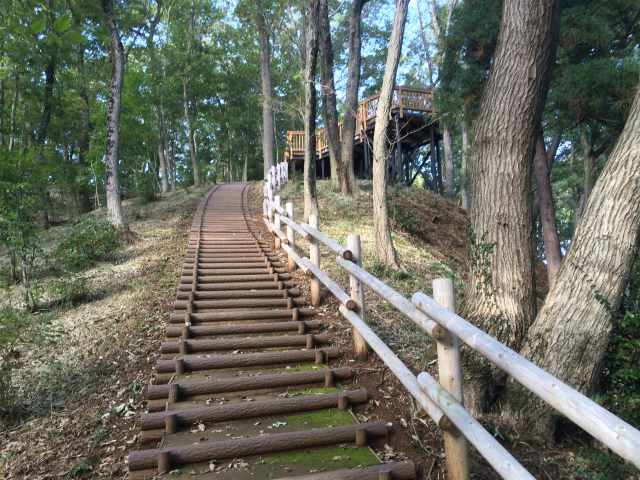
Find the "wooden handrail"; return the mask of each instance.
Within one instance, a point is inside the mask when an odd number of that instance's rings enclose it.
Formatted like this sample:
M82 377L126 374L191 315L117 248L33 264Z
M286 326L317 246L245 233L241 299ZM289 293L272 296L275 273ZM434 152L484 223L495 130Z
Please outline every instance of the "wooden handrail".
M346 257L351 251L309 224L296 224L292 214L283 222L290 227L290 231L324 244L337 253L336 263L353 278L365 285L413 321L425 332L435 338L439 345L438 362L453 362L459 370L459 358L440 355L440 345L457 346L458 339L482 355L525 387L623 458L640 468L640 431L496 340L432 298L421 292L414 294L411 301ZM425 411L451 438L456 431L462 434L494 468L503 478L528 480L533 478L464 407L459 401L430 375L424 371L416 377L364 321L360 312L355 312L351 297L316 264L296 251L296 247L283 242L282 247L293 261L329 289L340 302L339 312L353 326L354 330L377 354ZM265 224L279 239L287 238L270 216L265 214ZM265 190L265 212L273 212L274 198L270 182ZM461 474L458 478L469 478Z

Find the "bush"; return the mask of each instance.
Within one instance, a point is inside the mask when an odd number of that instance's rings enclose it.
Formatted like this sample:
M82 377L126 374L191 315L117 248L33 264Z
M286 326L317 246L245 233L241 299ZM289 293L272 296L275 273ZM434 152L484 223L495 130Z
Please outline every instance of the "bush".
M75 225L59 244L56 249L54 255L55 260L65 269L71 271L78 271L93 266L97 261L108 260L112 259L120 246L120 240L117 230L105 220L88 217Z
M14 413L16 398L15 394L16 390L13 386L13 372L23 364L23 357L21 353L21 348L32 349L49 341L55 336L55 331L52 326L52 316L48 314L37 314L8 307L0 307L0 415L4 416Z
M77 275L69 275L56 279L50 284L49 295L51 297L52 303L64 305L76 305L86 299L89 294L87 283L85 279Z

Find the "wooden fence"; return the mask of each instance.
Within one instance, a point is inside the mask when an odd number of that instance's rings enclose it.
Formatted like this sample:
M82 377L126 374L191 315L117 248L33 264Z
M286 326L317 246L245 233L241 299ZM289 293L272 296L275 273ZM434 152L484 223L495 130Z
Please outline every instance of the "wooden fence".
M410 300L362 268L362 252L359 234L349 235L346 247L321 232L316 217L311 215L308 223L296 223L294 216L294 206L290 201L282 208L278 191L288 180L287 163L272 168L264 186L263 214L265 223L276 239L276 247L285 250L291 271L297 266L311 275L311 302L316 307L320 302L320 284L324 285L340 303L339 312L353 327L354 351L359 356L366 356L369 348L374 351L443 432L447 469L450 480L469 479L469 460L467 444L472 444L503 479L531 479L535 478L464 408L462 401L463 379L460 357L460 343L466 344L621 457L640 468L640 431L523 357L456 314L453 284L450 279L436 279L433 283L433 298L419 291ZM367 324L364 291L365 286L370 289L417 325L437 342L438 380L426 371L416 376L374 332ZM349 274L349 293L320 268L320 243L336 253L335 262ZM296 234L309 242L309 254L305 257L296 243Z

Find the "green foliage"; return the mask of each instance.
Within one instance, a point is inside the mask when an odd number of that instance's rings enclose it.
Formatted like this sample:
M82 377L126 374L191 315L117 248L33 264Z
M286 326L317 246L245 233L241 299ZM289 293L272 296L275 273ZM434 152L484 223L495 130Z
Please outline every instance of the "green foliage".
M89 291L87 283L83 277L73 274L65 275L52 281L49 287L49 294L52 298L53 303L64 305L77 305L87 298Z
M13 372L22 365L23 357L21 353L21 349L31 350L46 343L55 337L55 330L52 325L52 316L48 314L27 312L9 307L0 307L0 416L13 414L16 407L16 391L13 387Z
M150 173L139 175L138 184L138 199L139 203L143 205L153 202L157 200L156 183L154 176Z
M112 259L120 246L120 239L117 231L107 220L88 217L75 225L71 230L61 241L55 250L54 257L61 266L70 271L79 271L93 266L97 262Z

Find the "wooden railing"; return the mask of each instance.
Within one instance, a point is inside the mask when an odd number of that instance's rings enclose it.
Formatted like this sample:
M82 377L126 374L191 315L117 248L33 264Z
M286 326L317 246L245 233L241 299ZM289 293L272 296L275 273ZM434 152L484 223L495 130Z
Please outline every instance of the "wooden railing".
M398 112L402 117L406 111L434 112L432 90L397 86L394 90L392 100L392 112ZM366 98L359 103L356 115L356 127L355 136L356 140L362 138L370 121L375 118L379 95L374 95ZM304 154L304 130L287 131L287 142L285 150L285 158L287 159ZM316 130L316 154L321 157L328 149L326 130L322 128ZM341 137L342 131L342 122L339 126Z
M296 223L294 216L294 205L290 201L283 209L277 190L289 180L285 173L286 164L275 168L264 185L263 215L265 223L275 236L276 247L287 253L289 269L299 268L311 274L311 304L320 305L320 283L324 285L340 303L339 312L353 327L354 351L359 356L366 356L368 346L375 352L423 409L443 431L449 480L467 480L470 474L467 442L473 445L503 479L531 479L535 478L464 408L462 401L463 379L459 344L464 343L501 369L519 383L627 461L640 468L640 431L479 329L455 313L453 283L448 279L436 279L433 283L433 299L422 292L416 292L410 300L361 267L362 252L359 234L350 234L346 247L322 233L316 216L310 214L309 223ZM415 375L366 323L363 286L370 289L417 325L437 342L438 381L427 371ZM320 267L320 243L337 254L336 263L349 274L349 294ZM296 240L296 233L309 242L309 257L303 256Z

